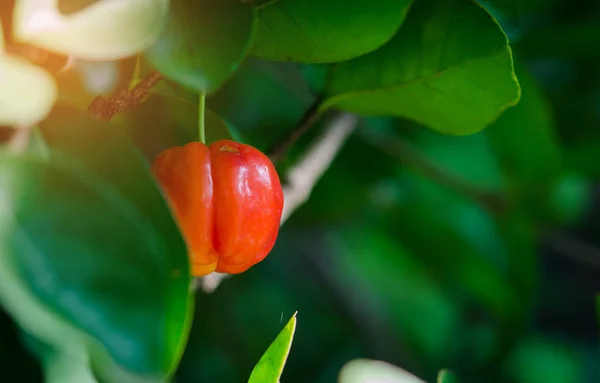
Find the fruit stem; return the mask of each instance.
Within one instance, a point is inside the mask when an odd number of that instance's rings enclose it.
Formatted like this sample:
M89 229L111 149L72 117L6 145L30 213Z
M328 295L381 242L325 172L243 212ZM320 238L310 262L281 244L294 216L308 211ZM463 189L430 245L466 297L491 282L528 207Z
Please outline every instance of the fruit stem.
M206 96L204 92L201 92L199 95L198 116L199 140L201 143L206 144L205 129L205 102Z

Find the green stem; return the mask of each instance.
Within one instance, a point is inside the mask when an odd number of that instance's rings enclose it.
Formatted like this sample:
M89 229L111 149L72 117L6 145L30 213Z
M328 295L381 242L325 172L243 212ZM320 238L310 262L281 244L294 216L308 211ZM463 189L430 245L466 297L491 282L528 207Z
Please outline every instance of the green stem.
M203 92L199 94L198 116L199 140L201 143L206 144L205 129L205 101L206 97L204 92L203 94Z

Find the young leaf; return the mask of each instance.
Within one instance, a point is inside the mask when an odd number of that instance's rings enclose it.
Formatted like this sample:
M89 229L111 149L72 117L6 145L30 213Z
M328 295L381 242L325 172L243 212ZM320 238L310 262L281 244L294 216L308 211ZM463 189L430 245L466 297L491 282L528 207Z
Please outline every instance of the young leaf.
M252 371L249 381L249 383L278 383L283 371L284 366L288 357L292 343L296 325L296 312L291 319L268 348Z
M373 360L361 359L356 359L347 363L341 370L339 378L339 383L366 383L375 382L398 383L425 383L424 381L402 369L386 362Z
M520 90L513 68L512 54L506 36L491 15L473 0L420 0L413 5L402 28L386 45L374 52L334 66L331 71L323 109L335 107L363 115L373 116L380 115L396 116L411 119L443 134L462 135L474 133L482 129L492 122L508 107L517 103L520 96Z
M238 0L222 0L217 2L210 0L172 0L171 5L171 14L167 27L157 42L145 52L145 56L153 67L174 81L198 92L212 93L218 89L239 67L244 60L251 46L255 30L255 11L253 7Z
M259 9L259 24L255 43L252 49L252 54L261 58L274 61L290 61L308 63L323 63L344 61L375 50L387 42L395 33L402 23L413 0L330 0L326 1L316 0L280 0L274 3Z

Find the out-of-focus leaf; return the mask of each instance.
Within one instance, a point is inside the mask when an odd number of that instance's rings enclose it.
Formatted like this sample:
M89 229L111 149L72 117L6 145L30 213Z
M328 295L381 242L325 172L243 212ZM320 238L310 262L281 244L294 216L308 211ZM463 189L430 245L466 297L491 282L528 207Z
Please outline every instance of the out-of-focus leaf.
M251 47L255 30L255 9L239 0L223 0L216 2L209 0L172 0L171 5L171 15L165 30L156 43L145 52L146 57L154 68L172 80L182 85L199 92L213 93L238 70Z
M576 174L564 174L551 186L546 207L546 216L555 222L559 222L563 224L574 224L587 212L592 200L592 184L591 180Z
M583 360L574 347L553 340L537 337L523 340L514 350L506 364L507 374L514 382L521 383L575 383L585 381L585 373Z
M252 54L263 59L278 61L290 61L308 63L323 63L344 61L373 51L385 44L395 33L402 23L413 0L354 0L350 2L343 0L279 0L273 4L260 8L258 15L259 25L255 43L252 49Z
M462 135L474 133L481 130L498 118L506 108L517 103L520 97L520 88L513 70L512 54L505 35L495 20L477 2L458 0L426 0L415 2L405 22L398 32L386 45L374 52L334 66L328 82L323 110L334 107L369 116L383 115L405 117L427 126L443 134Z
M2 236L2 303L24 329L61 352L88 354L106 381L127 381L137 374L160 380L172 372L180 357L186 341L191 312L189 265L184 242L164 200L148 169L133 148L114 127L69 110L59 110L41 125L52 151L49 161L36 156L2 156ZM114 378L109 372L121 370L125 377Z
M501 11L509 16L521 16L531 14L556 7L562 0L479 0L479 2L487 6L488 4Z
M294 314L286 326L281 331L254 368L249 379L249 383L278 383L281 376L292 345L293 338L296 326L296 314Z
M529 183L525 187L534 185L557 176L562 169L562 156L552 112L541 90L535 80L524 67L518 65L516 69L524 92L518 105L509 109L492 125L485 132L491 144L493 149L509 179Z
M314 96L310 94L299 69L290 63L272 63L256 60L248 60L233 79L218 92L207 100L207 106L216 113L232 124L246 141L261 150L266 150L278 142L284 137L295 127L314 100Z
M372 382L399 383L425 383L424 381L404 370L387 362L363 359L357 359L347 363L340 372L339 383L368 383Z
M389 323L388 336L402 339L408 347L422 357L438 361L443 360L451 351L448 345L452 344L459 313L450 300L448 295L432 277L428 271L426 265L400 242L379 227L365 226L359 227L349 227L327 236L326 245L332 259L328 268L334 281L338 284L372 315L381 318L382 323Z
M404 124L396 123L394 128L404 134L403 139L410 143L413 148L424 158L453 177L478 188L483 192L502 193L506 188L504 176L501 166L493 151L485 131L467 136L447 136L413 125L408 127ZM376 128L377 122L371 119L368 125Z
M516 48L521 55L528 58L558 58L596 60L600 58L600 48L595 43L600 37L600 26L597 21L596 16L587 20L578 20L574 22L563 23L558 25L552 23L552 26L533 29L530 33L525 34L519 41Z
M509 196L517 203L540 219L563 223L573 223L582 215L589 200L589 184L585 178L576 176L566 167L562 149L556 129L556 125L550 106L536 81L524 67L517 65L517 71L524 91L522 99L518 105L508 110L491 126L485 132L501 165L509 187Z
M458 383L458 382L455 376L450 370L444 369L439 372L437 380L437 383Z

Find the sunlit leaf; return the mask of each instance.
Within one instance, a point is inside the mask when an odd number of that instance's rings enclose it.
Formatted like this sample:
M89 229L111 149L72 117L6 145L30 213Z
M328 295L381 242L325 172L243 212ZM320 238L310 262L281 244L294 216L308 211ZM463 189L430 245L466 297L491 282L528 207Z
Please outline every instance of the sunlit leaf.
M413 0L330 0L326 1L316 0L279 0L273 4L260 8L258 15L259 25L255 43L252 49L252 54L263 59L278 61L289 61L309 63L327 63L347 60L375 50L388 41L401 25Z
M278 383L281 376L290 351L296 326L296 314L294 314L290 320L272 343L254 368L249 379L249 383Z
M331 71L322 109L337 108L369 116L385 115L403 117L413 120L444 134L459 135L471 134L481 130L498 118L506 108L517 103L520 96L520 89L513 70L512 54L507 38L493 17L474 1L454 0L420 0L413 5L402 28L386 45L374 52L334 66Z

